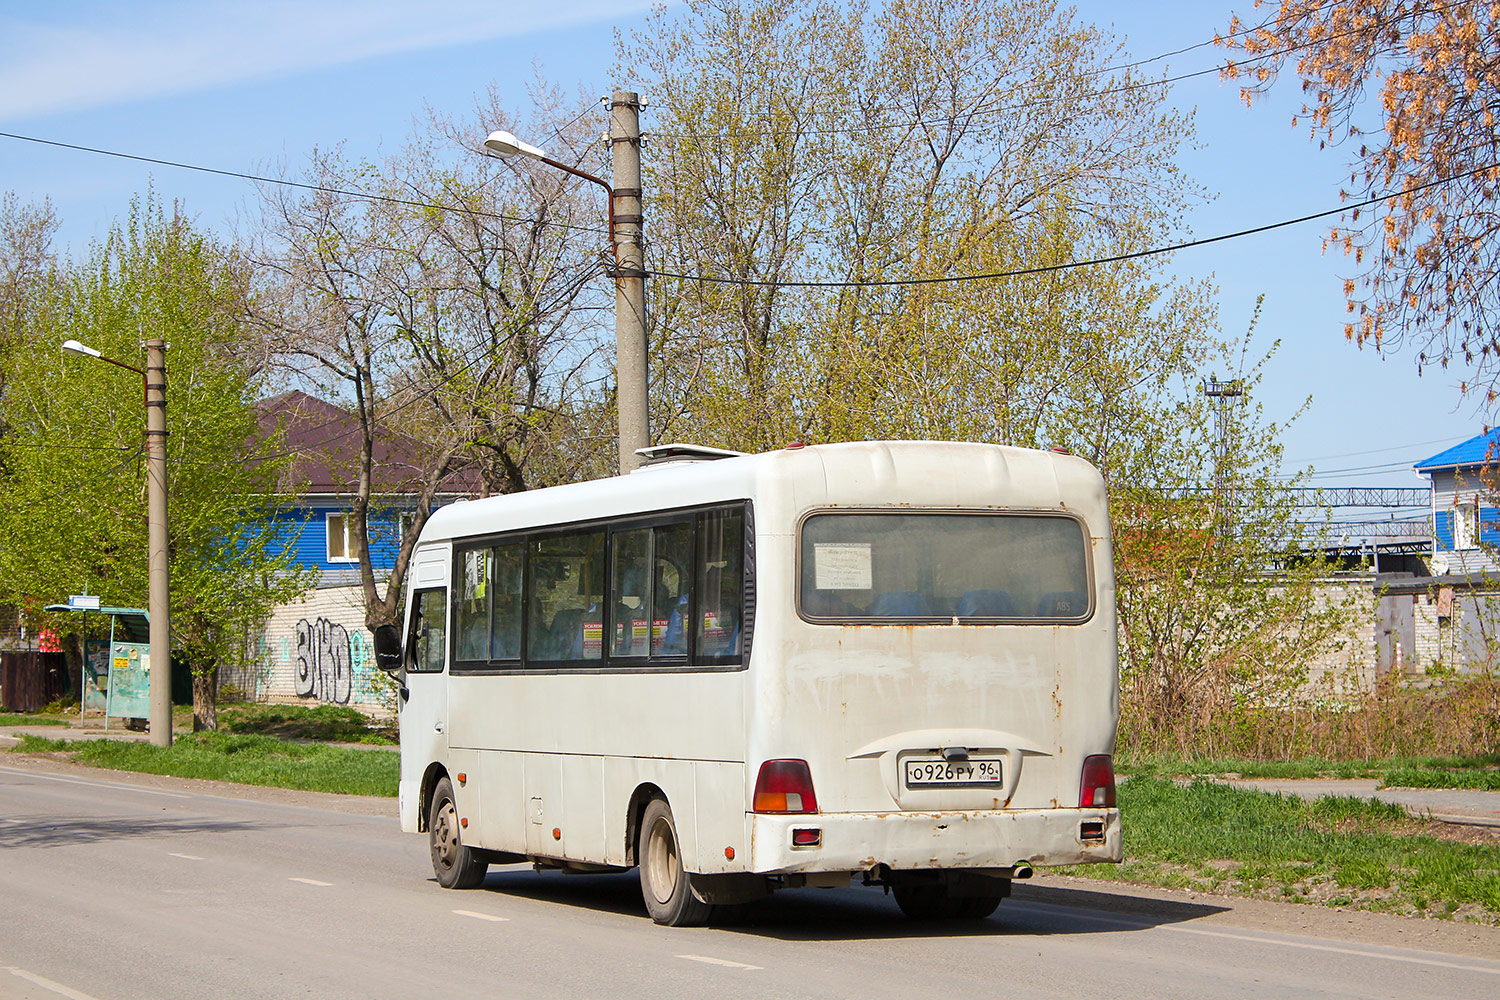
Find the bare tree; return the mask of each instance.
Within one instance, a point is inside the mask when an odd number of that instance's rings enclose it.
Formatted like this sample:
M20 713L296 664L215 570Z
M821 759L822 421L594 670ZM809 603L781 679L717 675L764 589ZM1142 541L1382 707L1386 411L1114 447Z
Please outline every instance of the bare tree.
M402 152L376 164L349 164L337 153L314 152L306 174L315 191L268 186L263 195L267 235L257 254L269 277L259 299L259 321L272 335L271 360L287 382L308 386L347 405L361 428L348 471L356 543L367 552L369 511L377 503L376 440L387 430L401 432L426 446L403 491L412 498L414 529L404 534L390 578L378 581L367 558L360 563L369 626L394 620L415 539L438 497L461 472L479 493L515 492L603 468L610 454L607 439L579 448L579 435L607 434L608 407L599 387L609 372L599 359L594 278L600 274L604 207L563 173L484 158L481 141L493 127L544 137L579 158L590 153L587 135L598 128L547 93L533 95L542 109L525 121L503 112L494 93L462 124L433 116Z

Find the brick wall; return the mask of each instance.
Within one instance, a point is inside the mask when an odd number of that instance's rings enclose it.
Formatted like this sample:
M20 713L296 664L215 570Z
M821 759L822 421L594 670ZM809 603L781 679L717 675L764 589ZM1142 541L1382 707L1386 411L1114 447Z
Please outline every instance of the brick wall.
M391 710L389 687L375 667L371 634L364 626L363 596L359 587L328 587L310 591L303 600L278 607L261 634L249 638L240 664L220 671L220 685L233 684L251 701L349 705L371 713Z

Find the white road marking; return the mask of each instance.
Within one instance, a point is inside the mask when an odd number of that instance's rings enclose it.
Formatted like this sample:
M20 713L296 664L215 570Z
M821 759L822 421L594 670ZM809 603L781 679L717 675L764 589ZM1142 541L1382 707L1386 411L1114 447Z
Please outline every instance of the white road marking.
M202 857L183 853L169 852L169 856L171 856L183 859L196 861L205 859Z
M96 998L20 968L0 966L0 971L8 972L35 985L72 1000L98 1000Z
M708 956L686 954L675 956L681 959L704 963L723 967L747 970L758 970L763 968L761 967Z
M1341 954L1353 957L1371 958L1458 970L1500 975L1500 964L1488 966L1475 965L1409 956L1397 955L1354 948L1256 936L1203 929L1171 926L1162 928L1176 932L1243 941L1278 945L1288 947Z
M292 877L288 880L314 886L326 887L334 884L308 878Z
M135 785L87 780L23 769L0 767L0 773L44 779L99 788L108 788L181 799L192 798L187 794L167 791Z
M505 922L511 918L496 915L462 909L452 909L452 913L459 915L494 922Z

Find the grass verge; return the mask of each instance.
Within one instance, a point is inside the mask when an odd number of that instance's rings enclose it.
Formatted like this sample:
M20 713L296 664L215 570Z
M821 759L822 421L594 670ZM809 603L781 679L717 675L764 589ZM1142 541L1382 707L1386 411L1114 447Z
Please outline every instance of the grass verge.
M342 794L394 796L398 793L399 755L379 750L289 742L271 736L224 733L200 733L178 736L171 747L159 747L146 743L109 740L65 741L27 735L11 752L56 754L62 758L102 768Z
M1464 835L1484 842L1462 843L1435 835L1443 825L1413 819L1395 805L1335 796L1314 801L1200 781L1184 786L1156 777L1135 777L1118 788L1125 828L1127 860L1120 866L1080 866L1069 870L1074 875L1287 901L1500 923L1500 837L1490 830L1466 830Z
M0 713L0 727L19 726L67 726L71 724L69 720L54 716L45 715Z
M383 725L374 722L360 711L346 706L330 705L307 706L287 705L238 704L222 708L219 713L219 725L223 730L234 733L267 735L290 739L392 745L398 743L398 735L394 723Z
M1382 787L1434 788L1467 789L1489 791L1500 791L1500 769L1440 770L1416 768L1395 768L1385 772L1382 777Z

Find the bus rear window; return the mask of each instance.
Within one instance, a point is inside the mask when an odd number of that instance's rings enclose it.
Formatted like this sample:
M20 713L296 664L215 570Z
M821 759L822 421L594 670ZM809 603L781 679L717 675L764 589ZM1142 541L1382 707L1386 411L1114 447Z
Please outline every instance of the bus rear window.
M1050 623L1085 620L1092 612L1088 540L1081 520L1067 515L1019 513L976 514L934 511L893 513L851 512L813 514L801 524L799 609L803 617L817 621L924 621L985 620Z

